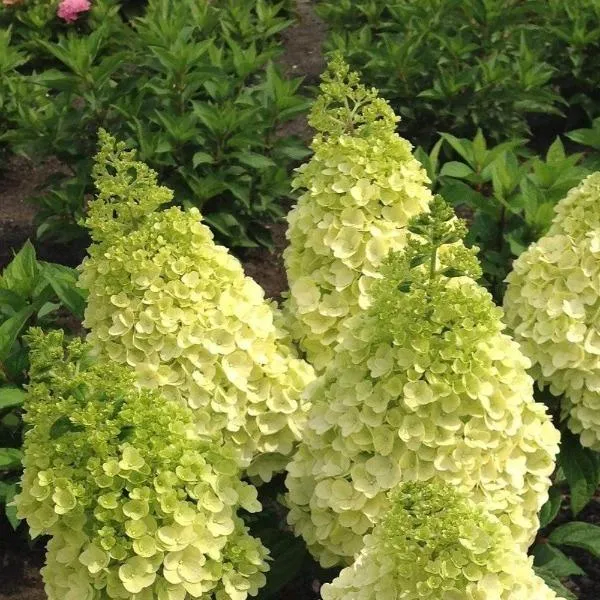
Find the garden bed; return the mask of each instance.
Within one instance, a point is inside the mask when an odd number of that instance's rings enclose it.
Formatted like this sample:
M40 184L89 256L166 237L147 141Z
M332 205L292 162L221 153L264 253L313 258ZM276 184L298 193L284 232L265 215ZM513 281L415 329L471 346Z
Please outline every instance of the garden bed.
M25 200L39 190L48 176L62 171L59 160L50 159L40 164L33 164L22 158L11 158L0 175L0 272L27 239L35 240L35 206ZM284 52L278 60L286 76L303 76L306 88L317 84L325 64L322 48L326 33L324 24L314 13L314 0L296 0L297 23L282 33ZM10 532L0 531L0 600L43 600L45 596L39 570L43 562L43 550L40 543L29 548L23 541L12 547L5 547L2 540L9 539ZM288 243L285 237L286 222L280 221L264 225L273 239L273 249L256 248L232 250L243 264L245 272L262 286L268 298L279 300L288 288L282 254ZM466 159L459 150L446 173L433 164L438 157L421 153L420 160L439 177L437 183L443 196L454 194L464 194L468 187L461 178L476 190L477 200L493 202L496 182L468 180L477 168L458 162ZM267 599L298 600L319 600L319 586L335 576L335 571L323 572L302 547L291 559L296 577ZM600 562L587 552L575 549L568 553L586 573L563 580L564 584L581 600L598 600L600 596ZM37 254L40 259L75 267L82 262L89 240L82 239L69 244L57 244L51 241L35 243ZM568 505L569 497L565 492L562 506L550 529L541 531L537 542L546 543L546 537L556 527L573 520L600 525L600 496L595 494L582 512L574 519ZM478 223L475 217L476 205L475 200L472 205L455 201L459 215L467 217L473 227L473 234L483 237L469 240L485 247L488 242L482 234L489 233L489 226L496 217L504 226L511 216L505 214L503 206L487 223ZM304 117L297 117L281 126L277 132L281 135L296 135L307 143L313 137ZM498 254L503 268L508 269L512 255L500 229ZM505 273L501 270L490 287L500 298ZM566 164L568 160L560 150L554 150L553 159ZM515 243L529 244L528 231L521 240L517 235ZM528 149L518 155L520 160L531 149L538 151L533 140ZM546 150L552 141L549 136L539 145ZM579 177L579 171L573 171L567 181ZM544 167L554 167L549 156ZM456 151L455 141L446 142ZM291 206L284 201L285 212ZM447 148L447 159L453 151ZM283 491L282 480L277 483ZM569 168L575 168L576 159ZM557 195L564 195L561 188Z

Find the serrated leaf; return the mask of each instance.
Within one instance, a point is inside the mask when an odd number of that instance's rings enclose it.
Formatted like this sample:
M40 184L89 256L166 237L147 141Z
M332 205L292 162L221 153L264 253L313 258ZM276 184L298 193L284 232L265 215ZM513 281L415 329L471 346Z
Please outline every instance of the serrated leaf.
M214 162L213 157L209 154L205 152L197 152L193 155L192 162L194 168L201 164L209 164Z
M572 513L576 515L587 505L597 489L599 481L598 462L595 454L581 445L577 436L565 431L562 436L561 447L558 463L562 468L570 488Z
M571 559L560 550L551 544L538 544L533 547L532 551L535 565L550 570L556 577L567 577L573 575L585 575L584 571Z
M5 321L0 326L0 360L4 360L10 353L14 343L24 327L28 320L35 311L34 307L30 305L22 309Z
M270 600L281 597L277 593L288 583L294 580L301 569L308 556L305 544L299 539L286 532L273 530L272 532L266 532L261 537L270 550L272 558L266 584L259 593L257 600ZM271 537L274 541L264 540L265 537Z
M540 528L544 527L551 523L559 512L562 500L562 495L559 489L553 486L549 491L549 497L545 504L542 507L539 514Z
M236 158L242 163L253 168L262 169L276 166L276 163L271 159L260 154L248 151L243 152L237 152L232 155Z
M56 420L53 424L50 429L49 435L52 440L56 439L67 433L81 431L85 430L82 426L74 423L68 417L63 415Z
M469 177L474 174L473 169L466 164L455 161L450 161L452 162L445 163L441 169L440 176L447 176L460 179Z
M600 558L600 527L592 524L578 521L574 521L565 524L559 527L552 532L549 537L550 542L557 545L563 545L572 546L584 549Z
M5 485L2 491L2 495L5 506L5 515L13 530L17 529L21 521L17 516L17 507L11 504L17 492L17 484L12 484L10 485Z
M81 319L83 318L85 306L85 299L84 292L80 289L76 287L77 277L76 273L71 269L56 264L48 263L43 263L43 275L63 304L76 316Z
M14 311L20 310L27 301L22 297L16 293L10 290L0 288L0 309L3 306L8 307ZM2 280L0 278L0 285L2 284Z
M25 395L24 389L14 386L4 386L0 388L0 410L22 406Z
M19 449L15 448L0 448L0 470L13 470L19 468L21 465L22 453Z
M568 600L577 600L577 597L571 593L551 571L542 567L538 568L536 566L535 571L538 576L543 579L547 586L556 593L561 599Z
M11 291L17 294L23 298L30 296L36 284L38 269L37 261L34 247L28 239L27 241L4 270L1 278L2 287Z

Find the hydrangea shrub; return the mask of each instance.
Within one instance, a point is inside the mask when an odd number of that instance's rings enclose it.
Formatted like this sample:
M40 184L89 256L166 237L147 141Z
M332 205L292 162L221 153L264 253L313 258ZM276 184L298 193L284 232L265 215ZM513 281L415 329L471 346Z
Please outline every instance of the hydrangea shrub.
M504 303L508 324L512 329L524 352L533 363L532 376L542 385L548 385L551 392L556 395L563 394L562 413L572 431L579 435L583 445L600 452L600 171L589 176L578 186L572 189L555 207L556 214L549 232L516 259L507 280L508 285Z
M509 529L482 507L474 504L449 485L436 482L412 482L403 484L391 494L389 510L366 539L365 547L351 566L345 568L333 582L322 587L321 593L323 600L391 600L397 598L405 600L555 600L558 596L533 572L532 559L515 548Z
M99 362L90 356L89 347L78 339L65 346L62 331L44 335L39 329L31 332L31 383L25 405L25 421L30 427L25 436L22 493L16 497L19 517L27 519L32 537L41 534L52 536L42 572L49 600L89 600L112 599L151 600L186 600L190 598L241 600L255 594L265 581L266 551L259 541L251 537L236 511L241 508L255 513L260 510L255 487L240 481L239 458L235 449L219 446L199 435L191 409L161 398L156 391L135 388L133 371L114 362Z
M394 132L398 118L384 99L378 97L375 89L370 90L359 84L358 78L338 56L331 62L321 85L321 93L314 104L309 122L317 132L312 144L314 156L300 168L293 187L304 191L288 217L287 246L284 257L290 291L286 306L292 333L317 371L322 371L333 356L333 348L346 321L370 304L369 290L376 278L382 260L390 251L402 248L406 238L405 226L410 218L426 209L431 198L426 172L411 153L411 144Z
M308 407L300 394L314 377L312 367L299 358L285 339L276 307L265 300L262 288L244 273L240 263L223 247L215 244L210 229L203 224L197 208L186 211L176 207L157 212L157 208L173 199L171 190L157 185L156 174L104 133L94 172L98 195L90 204L87 224L94 242L81 268L81 285L90 291L84 324L90 331L89 340L100 353L111 360L135 368L140 386L160 389L163 395L193 407L198 424L207 435L220 434L225 441L242 449L244 465L255 459L248 472L268 480L274 470L283 468L302 427Z
M350 561L362 548L363 538L387 509L387 492L403 481L428 481L436 477L451 485L499 518L510 530L517 546L524 550L530 544L539 524L537 514L546 499L560 438L542 405L533 401L533 381L526 371L530 364L514 341L503 332L502 313L486 290L475 282L481 271L473 251L463 246L464 226L438 196L428 212L411 220L411 235L404 252L392 253L382 268L383 279L373 289L373 307L347 321L342 339L328 368L310 389L311 410L303 439L287 470L289 521L324 567Z

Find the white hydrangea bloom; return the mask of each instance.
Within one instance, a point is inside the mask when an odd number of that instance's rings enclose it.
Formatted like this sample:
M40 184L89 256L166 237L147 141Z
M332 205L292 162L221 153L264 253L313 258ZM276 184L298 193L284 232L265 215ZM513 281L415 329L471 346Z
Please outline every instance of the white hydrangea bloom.
M386 510L386 493L404 481L427 481L436 477L448 483L488 510L508 526L519 548L528 548L539 526L537 514L546 499L560 438L542 405L533 401L533 381L526 371L530 364L520 351L517 343L502 332L501 310L495 306L490 295L469 276L443 276L464 267L466 274L474 270L475 259L461 244L433 251L432 280L427 279L422 261L409 242L406 253L390 255L384 270L384 278L375 290L374 308L347 321L343 337L328 368L308 390L312 406L303 439L287 470L289 521L324 567L347 562L362 549L362 540Z
M156 391L136 389L133 372L120 364L92 360L89 347L76 340L64 346L62 331L44 335L39 330L31 333L31 382L25 404L28 429L25 437L22 491L16 498L19 517L26 519L32 536L51 535L43 575L48 600L189 600L202 597L223 600L245 600L265 584L267 550L249 532L237 512L242 509L255 513L261 510L256 488L240 480L239 458L235 447L215 444L199 435L191 409L160 397Z
M456 492L451 486L434 483L412 483L403 485L391 495L391 508L383 519L365 539L365 546L352 565L343 569L338 577L330 584L325 584L321 590L323 600L438 600L557 600L557 596L533 571L531 558L515 548L509 530L497 519Z
M504 303L507 321L523 351L533 363L532 376L542 385L547 385L554 395L563 395L562 411L570 429L580 436L582 444L595 450L600 450L600 172L589 176L557 204L554 222L547 234L535 243L516 260L507 279L508 285Z
M292 333L317 371L322 371L333 356L333 349L346 320L369 306L369 290L388 251L402 248L406 237L405 226L410 218L426 209L431 198L426 172L411 153L411 144L395 133L397 119L389 105L372 90L366 90L344 64L335 59L323 78L322 91L312 110L310 123L318 132L312 144L314 156L298 170L293 186L304 191L288 217L288 247L283 251L290 291L286 306ZM339 106L348 101L354 109L345 114Z
M308 409L300 394L314 377L312 367L300 359L285 339L276 307L265 300L262 288L245 274L240 263L225 248L214 243L211 231L203 224L197 208L184 211L176 207L155 213L156 206L171 199L171 191L156 185L156 174L106 137L95 171L99 197L91 203L88 222L94 241L82 266L80 282L89 292L84 324L90 330L89 339L98 351L111 360L134 368L141 387L158 388L165 397L182 402L194 409L199 424L207 435L222 434L224 439L242 449L245 466L255 459L248 473L269 481L273 471L281 470L299 435Z

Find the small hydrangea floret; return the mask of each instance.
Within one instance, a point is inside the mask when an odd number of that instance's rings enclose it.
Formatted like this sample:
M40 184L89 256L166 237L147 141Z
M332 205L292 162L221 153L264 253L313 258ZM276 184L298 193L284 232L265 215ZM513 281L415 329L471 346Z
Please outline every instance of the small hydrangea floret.
M91 357L89 347L78 339L65 346L62 332L43 333L34 329L29 336L31 347L31 382L25 404L27 431L24 444L22 491L16 498L19 517L26 519L32 536L50 535L46 564L42 572L49 600L98 600L102 599L161 600L185 600L193 598L240 600L256 594L265 581L267 551L259 541L250 536L237 510L260 511L256 488L241 481L236 450L220 446L199 435L191 410L160 397L156 391L136 389L132 371L118 364L100 362Z
M383 265L382 278L373 289L373 307L348 321L332 362L308 392L312 405L303 439L287 470L289 521L324 566L348 562L361 550L364 537L387 509L387 492L403 481L428 481L436 477L456 487L508 525L518 547L527 548L539 526L537 514L546 499L559 437L543 406L533 401L533 383L526 371L530 365L515 342L503 332L502 313L486 290L475 282L481 271L473 250L462 245L465 228L438 196L431 204L431 212L414 218L409 225L410 237L404 252L392 253Z
M94 241L81 268L80 284L89 290L84 325L90 330L89 339L97 351L109 359L134 368L140 386L160 389L164 396L189 405L195 412L198 424L208 435L221 435L225 441L241 448L244 466L253 461L248 472L268 481L274 471L282 469L299 435L308 408L300 394L314 377L312 367L302 360L286 341L276 306L266 301L261 287L245 274L239 261L223 247L214 243L212 232L203 224L198 209L183 210L175 206L160 212L156 209L172 200L172 191L157 184L157 175L108 135L101 134L102 147L93 170L99 194L90 204L87 223Z
M333 356L333 349L347 320L370 305L370 287L376 279L382 261L389 251L402 248L405 241L405 226L410 218L426 209L431 198L426 172L411 153L411 144L395 132L398 119L386 101L377 96L377 91L363 86L339 56L331 62L321 85L321 93L314 104L309 121L317 132L312 144L314 156L298 170L293 186L303 191L297 204L289 214L287 236L289 243L284 256L290 291L286 306L292 333L317 371L322 371Z
M475 505L449 485L433 481L404 483L390 495L390 508L365 541L365 546L352 565L345 568L331 584L325 584L321 590L322 600L376 600L400 598L404 600L557 600L557 596L534 572L531 558L515 548L509 529L482 507Z

